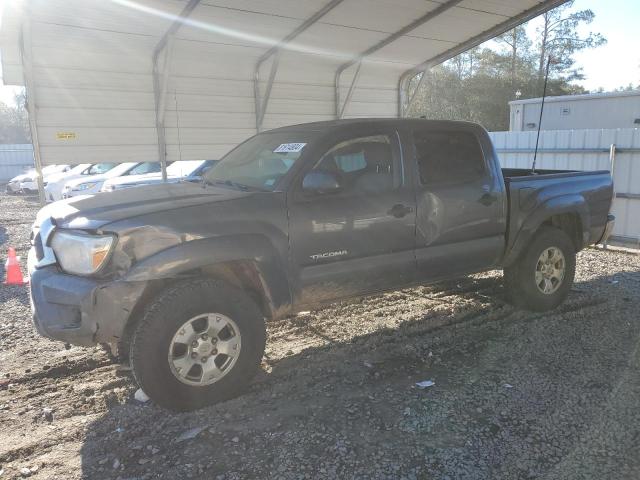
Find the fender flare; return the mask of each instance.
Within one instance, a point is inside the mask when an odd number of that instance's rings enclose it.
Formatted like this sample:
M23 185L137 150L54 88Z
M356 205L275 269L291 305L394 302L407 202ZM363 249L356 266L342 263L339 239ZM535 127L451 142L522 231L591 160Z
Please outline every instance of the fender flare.
M251 262L256 266L269 308L273 312L290 305L292 301L287 271L282 260L282 256L266 236L257 234L242 234L244 235L221 236L195 240L181 243L152 255L136 263L126 275L125 280L129 282L148 281L167 279L186 278L202 274L203 271L221 264L238 261Z
M588 205L584 197L579 194L567 194L552 197L544 201L534 210L527 214L527 218L522 226L517 233L510 249L504 259L504 265L509 265L518 259L533 237L542 224L553 216L565 214L577 215L580 222L580 248L588 242L590 225L590 213Z

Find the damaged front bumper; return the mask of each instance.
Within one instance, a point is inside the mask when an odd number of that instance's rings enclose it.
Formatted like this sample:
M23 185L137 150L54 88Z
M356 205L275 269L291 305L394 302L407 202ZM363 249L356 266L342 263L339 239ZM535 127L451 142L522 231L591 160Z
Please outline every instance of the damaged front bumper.
M41 268L30 268L30 294L34 325L40 334L49 338L77 345L93 345L97 343L115 343L122 337L124 329L134 307L145 289L146 282L104 281L62 273L55 264ZM30 251L30 258L35 254Z

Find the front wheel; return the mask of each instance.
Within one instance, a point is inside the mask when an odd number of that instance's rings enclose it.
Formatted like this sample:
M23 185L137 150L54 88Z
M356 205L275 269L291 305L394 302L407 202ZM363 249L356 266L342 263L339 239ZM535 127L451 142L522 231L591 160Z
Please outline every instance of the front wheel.
M571 240L565 232L556 228L544 226L535 234L531 242L517 261L504 269L505 288L512 303L517 306L534 311L547 311L555 308L565 300L571 288L575 274L575 249Z
M157 404L170 409L184 411L198 408L231 398L241 392L246 386L258 369L264 352L266 336L264 318L254 301L240 289L217 280L200 279L182 283L163 292L149 305L142 319L135 329L130 346L130 361L135 378L145 393Z

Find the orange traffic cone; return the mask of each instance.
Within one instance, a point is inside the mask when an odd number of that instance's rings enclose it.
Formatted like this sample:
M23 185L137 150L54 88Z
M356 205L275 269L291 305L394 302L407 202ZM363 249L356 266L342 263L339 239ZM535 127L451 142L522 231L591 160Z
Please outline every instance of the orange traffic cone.
M18 259L16 255L15 249L13 247L9 247L8 252L8 256L5 265L6 278L4 284L7 285L24 285L27 283L24 279L21 271Z

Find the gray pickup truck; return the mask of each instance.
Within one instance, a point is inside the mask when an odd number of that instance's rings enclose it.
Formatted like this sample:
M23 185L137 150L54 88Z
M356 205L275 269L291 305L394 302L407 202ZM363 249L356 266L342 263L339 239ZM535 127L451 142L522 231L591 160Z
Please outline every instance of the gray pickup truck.
M612 181L609 172L539 171L501 169L487 132L476 124L412 119L364 119L313 123L280 128L254 136L231 151L203 177L202 183L162 184L58 202L38 214L30 253L31 295L36 329L47 337L78 345L117 344L127 355L138 383L157 404L176 410L194 409L235 395L244 388L260 365L265 345L265 321L338 300L500 268L504 270L506 291L515 306L540 311L554 308L566 298L574 278L576 252L588 245L603 241L611 230Z

